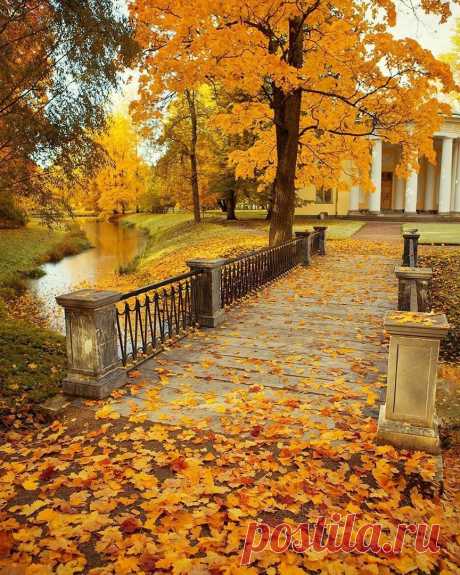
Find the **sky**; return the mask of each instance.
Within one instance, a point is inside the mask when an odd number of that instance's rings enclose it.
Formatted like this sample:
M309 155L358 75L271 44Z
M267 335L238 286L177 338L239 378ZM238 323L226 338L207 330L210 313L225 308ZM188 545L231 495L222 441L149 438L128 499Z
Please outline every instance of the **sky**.
M460 6L454 4L452 8L452 16L447 23L440 25L438 19L433 16L421 15L420 18L415 18L412 12L408 11L398 13L398 21L396 26L393 30L396 37L400 38L411 37L418 41L423 47L432 51L434 55L438 56L449 51L451 44L451 38L455 30L455 20L460 17ZM137 73L127 73L123 88L119 93L115 94L112 100L114 109L122 111L126 111L130 102L136 98L137 90ZM127 78L131 75L131 79Z

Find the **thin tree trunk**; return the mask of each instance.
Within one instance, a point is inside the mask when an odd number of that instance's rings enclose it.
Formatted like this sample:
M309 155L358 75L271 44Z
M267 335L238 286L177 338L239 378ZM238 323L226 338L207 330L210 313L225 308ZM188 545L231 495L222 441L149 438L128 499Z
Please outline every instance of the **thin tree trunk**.
M277 156L277 166L275 182L275 196L270 225L269 237L270 245L277 245L291 239L294 219L295 203L295 181L298 149L302 91L298 89L286 95L279 87L274 86L274 116L276 128ZM302 67L303 57L303 22L301 18L294 18L289 21L289 42L288 63L297 68Z
M227 220L237 220L236 213L235 214L236 207L237 195L235 191L230 189L229 198L227 202Z
M185 90L185 93L189 109L191 122L191 134L190 149L191 179L192 195L193 201L194 219L195 223L200 223L201 221L200 200L199 193L197 159L197 115L195 97L195 93L189 90Z

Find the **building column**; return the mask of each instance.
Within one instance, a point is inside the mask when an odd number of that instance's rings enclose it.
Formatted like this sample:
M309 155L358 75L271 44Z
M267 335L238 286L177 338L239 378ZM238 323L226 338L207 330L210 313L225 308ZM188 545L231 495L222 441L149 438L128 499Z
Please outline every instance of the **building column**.
M349 213L358 213L359 211L360 195L360 187L355 185L351 187L349 195Z
M372 154L372 158L371 179L374 186L374 191L369 194L369 200L368 204L369 212L376 214L380 213L381 207L381 190L382 168L382 139L376 139L373 141Z
M451 194L450 209L453 213L455 206L456 183L457 177L457 168L459 149L458 143L455 139L453 142L452 166L451 185Z
M417 210L417 202L418 180L418 174L414 169L409 175L406 182L405 203L405 214L416 214Z
M439 201L438 210L438 214L446 214L450 213L451 188L452 168L452 162L453 140L451 137L444 137L442 140L442 146L440 176Z
M457 156L457 160L456 179L454 189L455 196L454 201L454 212L458 214L460 214L460 147Z
M401 211L404 209L404 204L405 184L402 178L395 176L395 194L394 209Z
M435 195L436 173L436 167L431 163L427 161L426 179L425 184L424 207L424 211L433 211L435 208Z

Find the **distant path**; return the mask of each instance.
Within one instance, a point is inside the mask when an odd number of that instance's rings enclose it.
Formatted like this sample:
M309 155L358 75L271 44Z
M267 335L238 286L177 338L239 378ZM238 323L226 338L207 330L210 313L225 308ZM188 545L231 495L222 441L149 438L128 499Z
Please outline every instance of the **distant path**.
M372 221L367 223L353 235L353 239L376 241L401 241L401 229L402 225L401 223L379 222Z

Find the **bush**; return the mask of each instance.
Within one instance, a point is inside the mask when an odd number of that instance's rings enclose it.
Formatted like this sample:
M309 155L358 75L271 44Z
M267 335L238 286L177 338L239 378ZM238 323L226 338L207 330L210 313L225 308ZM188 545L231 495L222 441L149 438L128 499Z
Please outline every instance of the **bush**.
M27 218L25 213L16 206L11 199L6 199L2 197L0 199L0 228L14 228L21 227L25 226L27 222Z
M91 245L84 232L77 226L70 228L70 229L60 242L50 249L44 258L45 261L53 263L59 262L65 257L78 254L87 249L91 248Z

